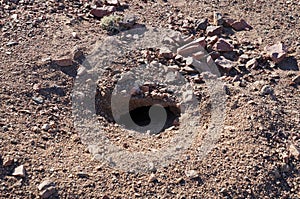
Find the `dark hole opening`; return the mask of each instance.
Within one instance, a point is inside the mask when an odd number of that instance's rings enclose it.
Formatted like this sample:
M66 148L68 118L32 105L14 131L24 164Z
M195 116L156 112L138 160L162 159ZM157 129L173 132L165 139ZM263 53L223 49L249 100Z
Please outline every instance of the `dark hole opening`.
M123 124L124 124L125 128L129 129L133 129L133 126L128 126L128 123L125 122L130 116L133 121L134 121L136 125L141 126L141 127L149 125L151 121L149 115L149 111L151 107L152 106L144 106L133 109L128 113L130 114L125 114L120 116L120 123ZM178 122L178 118L180 117L180 109L177 107L173 106L164 107L164 108L167 114L167 118L164 124L164 126L161 132L173 126L176 126Z

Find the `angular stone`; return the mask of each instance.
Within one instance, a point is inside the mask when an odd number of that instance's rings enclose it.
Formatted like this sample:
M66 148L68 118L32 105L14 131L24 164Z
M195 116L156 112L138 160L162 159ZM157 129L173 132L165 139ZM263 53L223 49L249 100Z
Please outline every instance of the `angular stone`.
M109 5L118 6L120 4L118 0L106 0L106 3Z
M104 6L106 7L96 8L92 9L90 12L90 14L98 18L103 18L101 17L107 16L114 12L115 10L116 12L116 10L115 6Z
M292 143L289 147L289 151L292 157L293 155L295 159L300 160L300 149L293 144Z
M210 36L221 35L223 31L223 28L220 26L208 26L206 30L208 36Z
M239 31L245 30L249 30L254 29L243 19L237 20L229 18L228 18L226 19L225 20L225 25L226 25L233 28L234 30Z
M13 176L24 177L25 177L26 173L25 175L25 169L23 165L21 165L15 168L13 173L12 174Z
M197 22L196 29L197 30L206 30L206 29L208 25L208 20L206 17L205 19L201 19L201 20Z
M300 84L300 75L298 75L291 80L296 84Z
M265 49L264 49L267 54L272 60L273 62L278 63L282 61L286 56L287 54L287 50L285 46L284 47L283 43L280 42L276 44L271 46L266 46Z
M185 46L181 48L180 47L177 51L177 53L180 55L184 57L192 56L194 54L200 52L204 52L204 48L198 44L194 44L196 45L189 46Z
M258 62L257 59L254 58L250 60L246 63L246 68L256 68L258 66Z
M224 39L223 40L222 38L218 40L213 47L214 49L215 50L219 52L228 52L233 51L234 46L228 42Z
M159 56L167 59L171 59L175 56L174 55L171 50L170 50L167 48L161 48L159 51Z
M54 63L61 67L66 67L71 66L73 65L73 61L72 59L67 57L63 57L63 58L56 59L55 58Z
M13 165L14 161L14 159L9 157L8 157L4 159L3 163L3 167L8 167L12 165Z
M197 171L195 170L187 170L189 171L185 171L186 176L191 179L194 179L199 177L199 175Z
M38 186L38 190L40 191L45 189L51 186L54 186L55 185L54 182L48 179L46 180L45 180L40 184Z
M51 186L47 188L40 192L40 194L41 198L46 199L47 199L56 194L57 193L57 189L56 191L55 187Z
M226 72L228 73L233 67L233 62L229 60L228 61L225 57L221 56L219 58L215 60L215 63L220 67Z

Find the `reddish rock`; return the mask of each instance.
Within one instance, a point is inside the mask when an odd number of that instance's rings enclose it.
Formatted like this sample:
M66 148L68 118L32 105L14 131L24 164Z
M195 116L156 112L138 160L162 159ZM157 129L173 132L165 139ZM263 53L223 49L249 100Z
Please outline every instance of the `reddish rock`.
M232 44L231 44L225 40L221 38L221 39L218 40L213 47L214 49L215 50L219 52L228 52L233 51L233 47L234 48Z
M106 7L96 8L92 9L90 12L90 14L98 18L103 18L101 17L107 16L114 12L115 10L116 12L116 7L114 6L104 6Z
M220 26L208 26L206 30L208 36L210 36L221 35L223 31L223 28Z
M271 46L266 46L264 50L266 51L267 55L271 58L273 62L278 63L282 61L286 56L287 54L287 50L285 46L283 45L284 44L280 42L276 44Z
M163 58L170 59L174 57L174 55L171 50L170 50L167 48L161 48L159 51L159 56Z
M228 17L225 21L225 25L226 25L233 28L234 30L239 31L245 30L249 30L253 29L252 26L251 26L243 19L237 20L229 18Z

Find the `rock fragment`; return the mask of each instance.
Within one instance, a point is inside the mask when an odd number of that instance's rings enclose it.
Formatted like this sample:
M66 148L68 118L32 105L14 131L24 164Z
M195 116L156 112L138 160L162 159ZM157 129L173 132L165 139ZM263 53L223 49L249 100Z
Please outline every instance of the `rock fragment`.
M298 75L291 80L296 84L300 84L300 75Z
M208 19L206 18L204 19L202 19L198 21L196 26L196 30L206 30L206 29L208 25Z
M161 48L159 51L159 56L167 59L172 59L174 56L172 52L172 51L167 48Z
M282 61L286 56L287 54L287 50L283 43L280 42L271 46L266 46L265 49L264 49L267 54L272 60L274 63L278 63Z
M67 57L64 57L60 58L53 60L55 64L56 64L61 67L65 67L72 66L73 64L73 60L71 58Z
M245 30L249 30L253 29L252 26L249 25L244 19L236 20L229 18L230 19L226 19L225 22L228 26L232 27L234 30L239 31Z
M197 171L195 170L188 170L186 171L185 172L186 176L190 179L194 179L199 177L199 175Z
M101 17L107 16L114 12L115 10L116 12L116 7L114 6L106 6L99 8L95 8L90 11L90 14L98 18L103 18Z
M57 191L55 187L55 183L52 181L48 179L46 180L45 180L41 183L38 185L38 189L40 192L40 194L41 198L45 199L49 198L54 195L57 194Z
M223 24L223 17L221 13L215 12L214 11L214 16L213 23L215 26L219 26Z
M266 85L262 87L261 92L260 90L261 95L272 95L274 92L273 88L271 86L267 85Z
M289 151L291 156L294 156L295 159L300 160L300 149L298 147L293 144L292 143L289 147Z
M12 165L13 165L14 161L14 159L10 157L6 157L8 158L4 158L3 163L3 167L8 167Z
M118 0L106 0L106 3L109 5L118 6L120 4Z
M222 56L219 57L219 58L215 60L215 63L226 72L228 73L232 69L234 64L233 63L233 62L229 60Z
M258 62L257 59L254 58L250 60L246 63L246 68L256 68L258 66Z
M21 177L25 177L26 173L25 174L25 169L23 165L21 165L15 168L13 173L11 174L14 176Z
M224 39L223 40L222 38L218 40L213 47L214 49L215 50L219 52L228 52L233 51L233 47L234 48L232 44L231 44Z
M206 30L208 36L210 36L221 35L223 30L224 29L220 26L208 26Z

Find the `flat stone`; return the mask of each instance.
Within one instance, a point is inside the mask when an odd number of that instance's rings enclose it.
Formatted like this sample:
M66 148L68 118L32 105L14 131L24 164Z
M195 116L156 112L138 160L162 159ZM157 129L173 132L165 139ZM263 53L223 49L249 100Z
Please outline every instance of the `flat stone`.
M106 2L108 5L112 5L117 6L120 4L118 0L106 0Z
M194 179L199 177L199 175L197 171L195 170L188 170L186 171L185 172L186 176L191 179Z
M237 21L231 24L231 26L234 30L239 31L245 30L249 30L253 29L245 20L241 19L240 21Z
M224 39L223 40L222 38L218 40L213 47L214 49L215 50L219 52L228 52L233 51L233 47L234 48L232 44L231 44Z
M3 163L3 167L8 167L12 165L13 165L14 161L14 159L10 157L8 157L4 159Z
M13 173L12 174L13 176L24 177L25 177L26 173L25 175L25 169L23 165L21 165L15 168Z
M291 156L294 156L295 159L300 160L300 149L293 144L292 143L289 147L289 151Z
M258 62L257 59L254 58L250 60L246 63L246 68L256 68L258 66Z
M274 45L270 46L266 46L265 49L264 49L268 56L271 58L273 62L278 63L282 61L286 56L287 54L287 50L285 46L281 42Z
M300 75L298 75L291 80L296 84L300 84Z
M61 67L66 67L71 66L73 65L73 61L72 59L67 57L63 57L63 58L56 59L55 58L54 63Z
M234 64L233 63L233 62L229 60L222 56L219 57L219 58L215 60L215 63L220 67L226 72L228 72L232 69Z
M8 47L18 45L20 43L13 41L11 41L7 43L6 46L10 46Z
M114 6L104 6L106 7L96 8L92 9L90 12L90 14L98 18L103 18L101 17L107 16L114 12L115 10L116 12L116 7Z
M48 179L46 180L45 180L40 184L38 186L38 190L41 191L51 186L54 186L55 185L54 182Z
M212 16L214 16L213 23L215 26L219 26L223 24L223 17L221 13L215 12L214 11L214 15Z
M266 85L262 87L260 92L262 96L263 95L272 95L274 92L273 88L271 86L267 85Z
M209 19L206 18L202 19L198 21L196 26L196 30L206 30L206 29L208 25L208 20Z
M172 59L174 56L173 52L167 48L161 48L159 51L159 56L167 59Z
M55 187L51 186L47 188L40 192L40 194L41 198L46 199L47 199L56 194L57 194L57 191Z
M223 31L223 28L220 26L208 26L206 30L208 36L210 36L221 35Z

